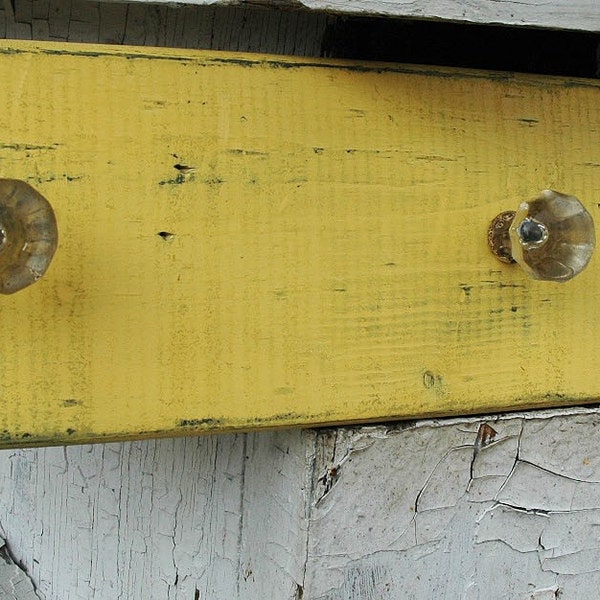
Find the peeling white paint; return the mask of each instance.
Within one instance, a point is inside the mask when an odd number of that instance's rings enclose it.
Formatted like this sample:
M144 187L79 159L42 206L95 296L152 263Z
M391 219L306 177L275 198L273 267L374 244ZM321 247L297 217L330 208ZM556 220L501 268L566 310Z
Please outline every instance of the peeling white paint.
M508 0L324 0L301 0L303 5L312 9L327 10L344 13L365 14L373 14L398 17L427 18L480 23L494 23L514 25L522 25L590 30L600 30L600 17L596 0Z
M274 598L288 600L497 599L595 598L600 585L600 463L595 456L600 440L600 411L579 409L478 418L303 432L296 431L0 452L0 519L18 561L26 567L44 600L145 597L169 600ZM495 432L481 441L485 426Z
M385 600L399 597L412 599L549 598L596 598L600 560L600 498L597 485L600 469L595 452L600 440L600 415L593 411L527 413L485 420L430 422L396 432L389 430L383 439L380 427L375 442L365 429L355 430L356 438L371 437L368 449L355 457L351 449L327 495L313 509L309 532L310 547L306 589L308 597L321 600ZM486 423L496 432L492 439L482 446L476 432ZM356 439L345 442L348 448L358 443Z
M360 16L377 15L395 17L442 20L477 23L528 26L593 31L600 31L600 14L596 0L547 0L543 2L538 0L330 0L253 0L255 4L286 9L304 7L313 10ZM225 5L238 4L240 0L185 0L185 4L208 5ZM152 0L153 2L166 3L172 0ZM136 0L141 3L149 0Z
M0 520L17 558L28 570L45 600L120 599L195 600L196 596L207 599L262 598L296 600L298 585L303 582L306 550L306 512L310 481L309 470L314 433L295 432L220 436L0 452Z
M14 562L7 549L5 540L0 537L0 600L39 600L32 582L26 573Z
M551 588L541 589L536 590L530 595L531 600L556 600L559 589L558 586L552 586Z

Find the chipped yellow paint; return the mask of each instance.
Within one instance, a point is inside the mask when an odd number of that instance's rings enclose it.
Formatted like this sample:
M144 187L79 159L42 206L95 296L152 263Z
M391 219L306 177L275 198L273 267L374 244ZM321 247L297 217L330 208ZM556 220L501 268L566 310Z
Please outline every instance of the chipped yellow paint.
M600 85L594 82L424 68L202 52L3 42L1 50L0 175L30 181L56 208L61 237L56 259L42 282L1 301L0 428L4 444L55 443L261 427L338 423L478 412L596 401L600 396L600 261L596 258L582 275L563 285L530 280L519 268L499 263L486 249L486 229L493 216L548 187L575 194L597 215L600 191Z

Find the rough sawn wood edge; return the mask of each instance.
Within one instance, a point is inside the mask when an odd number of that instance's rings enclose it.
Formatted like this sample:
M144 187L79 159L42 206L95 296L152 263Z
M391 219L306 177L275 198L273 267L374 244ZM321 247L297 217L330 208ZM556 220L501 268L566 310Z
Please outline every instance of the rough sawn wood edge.
M600 13L592 0L555 0L541 4L533 0L512 1L482 0L465 0L461 2L449 0L260 0L241 1L237 0L185 0L184 4L207 5L227 5L248 4L281 9L307 9L334 13L351 16L378 16L449 21L485 24L492 24L589 31L600 31ZM167 4L170 0L152 0L152 3ZM146 0L132 0L135 2L150 3Z

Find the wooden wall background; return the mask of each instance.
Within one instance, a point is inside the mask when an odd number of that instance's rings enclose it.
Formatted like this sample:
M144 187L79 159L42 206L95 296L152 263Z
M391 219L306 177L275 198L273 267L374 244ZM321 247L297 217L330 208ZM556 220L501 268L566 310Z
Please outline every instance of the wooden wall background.
M364 427L254 433L0 452L0 532L6 543L0 551L0 598L61 600L106 599L198 600L203 599L359 600L424 599L587 599L595 597L600 583L600 411L588 408ZM251 7L131 5L61 0L17 0L0 11L0 37L255 51L319 56L325 29L341 16ZM552 2L543 24L598 29L596 2ZM526 23L536 2L507 2L496 8L513 10L506 19ZM346 5L385 13L392 2L353 2ZM475 14L478 4L482 19L489 19L491 3L464 2L464 11ZM410 8L435 5L448 10L457 2L411 2Z

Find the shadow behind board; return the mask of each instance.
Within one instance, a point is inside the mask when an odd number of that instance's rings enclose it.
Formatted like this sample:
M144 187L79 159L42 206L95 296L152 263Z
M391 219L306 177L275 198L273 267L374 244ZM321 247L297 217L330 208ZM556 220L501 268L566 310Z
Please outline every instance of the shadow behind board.
M600 34L596 33L485 25L479 25L396 19L372 18L348 18L340 17L330 24L325 33L322 50L324 56L333 57L496 70L591 78L598 78L600 74L599 58Z

